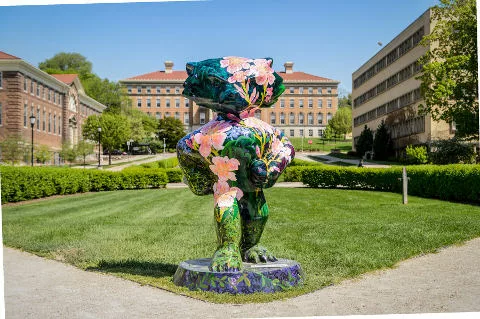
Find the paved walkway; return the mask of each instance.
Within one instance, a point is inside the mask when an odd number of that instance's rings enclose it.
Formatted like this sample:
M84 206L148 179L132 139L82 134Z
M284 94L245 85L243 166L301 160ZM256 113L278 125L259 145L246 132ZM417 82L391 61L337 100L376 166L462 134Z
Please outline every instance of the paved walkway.
M446 248L437 253L415 258L399 263L396 268L367 274L358 279L346 281L296 298L264 304L233 305L229 304L214 304L193 299L107 275L84 271L56 261L44 259L24 252L4 247L5 291L6 318L193 318L268 317L371 314L458 312L480 311L480 268L478 264L480 257L480 237L463 245Z
M323 152L298 152L295 154L295 158L310 161L316 161L310 157L313 156L318 156L324 159L326 164L330 163L335 162L342 162L354 165L358 165L359 164L359 160L355 159L342 159L332 156L326 155L329 153ZM363 162L364 167L381 168L387 168L391 166L387 165L384 165L366 161L364 159L364 164Z

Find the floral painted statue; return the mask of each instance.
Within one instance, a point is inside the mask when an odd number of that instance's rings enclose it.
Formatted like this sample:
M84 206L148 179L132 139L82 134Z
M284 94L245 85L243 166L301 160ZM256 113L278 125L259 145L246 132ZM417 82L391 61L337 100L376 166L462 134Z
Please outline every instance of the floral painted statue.
M266 249L258 244L268 217L268 209L262 189L273 186L279 176L294 157L294 147L280 131L254 116L259 109L273 105L285 89L282 78L272 70L272 59L251 59L239 57L225 57L189 63L186 66L188 77L184 84L183 95L191 99L201 106L209 108L217 113L217 117L199 129L189 134L179 141L177 148L178 159L190 188L197 195L214 194L214 213L217 229L218 246L211 261L210 270L219 272L230 271L239 271L242 267L242 261L256 263L278 260Z

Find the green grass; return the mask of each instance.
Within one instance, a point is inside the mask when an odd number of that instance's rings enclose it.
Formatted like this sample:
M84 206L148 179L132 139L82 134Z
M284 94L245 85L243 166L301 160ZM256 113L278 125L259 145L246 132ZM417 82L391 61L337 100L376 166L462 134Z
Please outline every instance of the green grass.
M263 302L300 295L373 270L391 267L400 261L416 255L433 252L440 248L480 236L480 207L464 204L410 197L408 205L402 205L401 195L391 193L321 189L293 189L276 188L265 191L271 214L262 239L263 244L271 249L278 257L293 259L301 263L307 277L305 286L281 293L234 296L192 291L173 285L172 277L180 261L212 256L216 241L211 196L197 197L187 189L163 189L90 193L3 207L3 233L5 245L72 264L83 269L108 273L145 284L213 302Z
M311 138L305 137L303 140L303 151L324 151L329 152L333 149L339 149L344 152L349 152L352 148L352 140L331 140L325 141L320 138ZM302 151L302 137L293 137L289 139L293 144L296 151L298 152ZM308 144L308 140L312 140L312 144Z

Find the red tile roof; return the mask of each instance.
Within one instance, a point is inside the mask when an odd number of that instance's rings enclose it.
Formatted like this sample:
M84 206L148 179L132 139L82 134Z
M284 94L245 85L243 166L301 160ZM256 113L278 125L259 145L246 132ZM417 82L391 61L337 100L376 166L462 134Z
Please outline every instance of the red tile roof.
M71 84L78 76L78 74L51 74L51 76L52 76L58 80L66 84Z
M298 81L319 82L337 82L337 81L330 79L318 76L317 76L302 72L285 73L284 71L277 71L278 75L280 75L284 80L285 81Z
M156 71L154 72L153 72L128 78L125 80L179 80L184 81L187 77L187 72L185 71L173 71L170 73L165 73L165 71Z
M0 59L21 59L17 57L6 53L2 51L0 51Z

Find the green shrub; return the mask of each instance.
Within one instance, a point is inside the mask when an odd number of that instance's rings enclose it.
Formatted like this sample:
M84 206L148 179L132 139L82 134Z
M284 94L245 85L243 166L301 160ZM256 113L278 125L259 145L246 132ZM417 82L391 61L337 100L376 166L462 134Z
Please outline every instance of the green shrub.
M450 200L468 202L480 202L480 165L472 165L459 164L441 166L431 165L409 166L407 169L407 174L409 178L408 193L412 195L429 198L438 198L444 200ZM319 166L315 167L304 167L301 171L301 181L306 185L313 187L360 189L396 192L400 193L402 191L401 184L401 179L402 171L401 167L383 169L377 168L362 168L346 167Z
M466 144L454 138L449 140L439 140L432 143L431 151L429 155L430 161L435 164L449 164L464 163L466 164L471 163L475 163L475 153L472 145Z
M116 172L93 170L86 170L67 168L37 167L16 167L2 166L0 169L1 176L2 198L2 203L11 202L15 202L57 195L71 194L80 192L97 191L108 191L124 189L159 188L167 184L168 180L167 173L161 169L147 169L139 168L126 171Z
M159 168L174 168L178 166L179 164L177 157L172 157L170 158L158 161L157 164Z
M428 160L427 150L425 146L416 146L408 145L406 149L406 159L407 163L412 164L425 164L429 161Z
M301 182L301 174L304 169L313 166L290 166L292 167L287 167L282 174L283 174L285 183L286 182Z
M182 182L183 178L183 173L181 169L179 168L166 168L165 171L168 177L168 181L171 183L177 183Z

